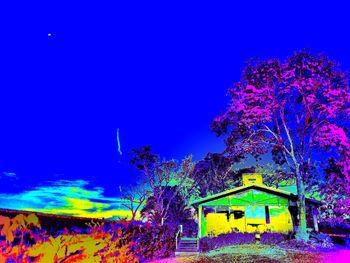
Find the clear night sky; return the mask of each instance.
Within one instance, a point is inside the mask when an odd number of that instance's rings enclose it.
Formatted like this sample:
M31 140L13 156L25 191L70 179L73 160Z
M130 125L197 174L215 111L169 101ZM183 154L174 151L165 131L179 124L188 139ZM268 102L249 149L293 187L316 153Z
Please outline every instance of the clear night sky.
M7 11L1 27L0 130L0 207L69 213L77 215L82 213L74 210L79 203L87 201L85 211L104 211L118 209L118 205L111 199L119 194L119 185L126 185L134 181L137 172L130 166L127 154L133 148L151 144L155 152L167 158L181 159L191 152L198 161L208 152L217 152L223 150L223 143L209 130L211 120L225 108L228 102L226 91L239 78L246 61L253 57L265 58L276 57L282 59L303 48L307 48L314 53L322 52L339 62L343 69L350 70L349 19L349 6L336 1L330 1L331 5L315 1L312 5L304 1L293 1L283 5L269 1L232 5L220 4L164 4L164 0L153 4L103 4L99 1L82 1L78 4L58 2L57 4L19 6ZM116 133L119 127L122 157L118 155Z

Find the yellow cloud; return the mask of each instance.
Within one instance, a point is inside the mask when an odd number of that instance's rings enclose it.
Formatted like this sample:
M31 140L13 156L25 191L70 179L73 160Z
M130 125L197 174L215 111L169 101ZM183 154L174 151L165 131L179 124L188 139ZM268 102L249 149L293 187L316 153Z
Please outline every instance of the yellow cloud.
M0 207L11 209L42 212L44 213L92 218L131 218L131 212L126 210L123 206L124 201L119 198L105 197L103 188L95 187L91 190L86 189L88 182L81 180L72 181L62 180L52 182L48 182L47 185L39 186L33 189L16 194L0 194ZM139 213L136 218L140 218Z
M64 197L64 201L65 199L67 202L66 206L71 208L73 211L75 208L80 209L100 209L107 208L111 205L108 204L93 202L89 200L76 198L68 197Z
M131 218L131 212L127 210L99 210L94 212L90 212L85 210L78 209L64 208L54 208L50 209L35 209L35 211L45 213L63 215L75 216L79 217L94 218L103 218L107 219L114 218ZM24 208L23 210L29 211L33 211L33 208ZM137 213L136 219L140 219L140 213Z

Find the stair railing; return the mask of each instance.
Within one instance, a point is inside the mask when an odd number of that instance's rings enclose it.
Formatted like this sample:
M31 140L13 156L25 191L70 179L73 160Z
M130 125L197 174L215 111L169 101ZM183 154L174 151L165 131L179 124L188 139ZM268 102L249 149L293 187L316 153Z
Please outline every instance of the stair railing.
M175 237L176 246L176 250L178 247L178 242L182 235L183 231L183 227L184 226L180 225L178 226L178 230Z

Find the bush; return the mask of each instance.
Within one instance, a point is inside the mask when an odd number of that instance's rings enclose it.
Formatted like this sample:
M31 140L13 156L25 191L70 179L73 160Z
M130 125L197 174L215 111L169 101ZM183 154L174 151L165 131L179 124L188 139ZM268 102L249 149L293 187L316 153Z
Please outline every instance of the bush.
M309 241L309 242L300 241L300 240L293 239L284 242L278 245L281 246L279 247L290 249L295 249L307 251L311 251L316 249L317 247Z
M15 225L15 220L5 218L1 218L0 225L0 234L6 233L9 237L5 235L0 240L0 261L13 262L12 260L19 258L23 259L23 262L54 262L54 258L58 262L71 262L75 261L94 262L125 262L132 263L148 261L152 259L173 256L175 249L175 228L173 229L169 226L158 226L147 224L140 222L130 222L121 220L113 224L96 223L86 230L88 234L80 234L79 228L72 231L66 230L60 234L54 236L48 235L43 231L35 229L31 221L25 226L28 228L10 228ZM21 230L20 236L17 235L19 230ZM6 222L6 228L2 227Z
M309 240L306 242L301 241L293 239L281 243L279 246L285 248L297 249L307 251L313 251L321 249L328 249L333 248L333 244L331 239L328 235L323 233L311 232L310 235Z
M265 232L260 235L260 243L263 244L270 244L272 245L279 244L289 239L287 234L279 233L271 233Z
M183 236L190 237L197 237L198 229L198 224L193 220L187 220L187 222L183 224Z
M228 234L224 234L220 235L217 237L207 237L200 239L200 250L201 252L205 252L223 247L228 246L244 244L252 244L256 242L255 238L255 234L249 233L230 233Z
M319 233L314 232L310 233L310 240L311 244L312 244L319 247L324 248L333 248L334 245L330 236L324 233Z
M171 229L166 226L153 225L134 222L123 228L121 238L121 242L126 244L131 243L130 250L133 254L139 258L141 262L152 259L159 258L169 257L174 255L175 249L175 229Z

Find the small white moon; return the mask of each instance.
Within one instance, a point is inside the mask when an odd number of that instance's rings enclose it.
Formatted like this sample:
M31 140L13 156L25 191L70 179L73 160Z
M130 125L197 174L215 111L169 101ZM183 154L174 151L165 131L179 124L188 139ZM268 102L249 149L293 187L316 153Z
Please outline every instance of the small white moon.
M50 33L48 33L48 36L51 37L53 35Z

